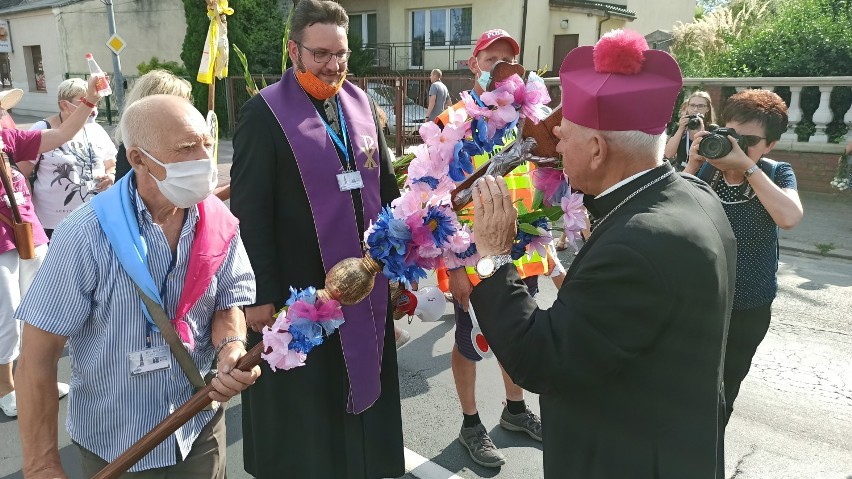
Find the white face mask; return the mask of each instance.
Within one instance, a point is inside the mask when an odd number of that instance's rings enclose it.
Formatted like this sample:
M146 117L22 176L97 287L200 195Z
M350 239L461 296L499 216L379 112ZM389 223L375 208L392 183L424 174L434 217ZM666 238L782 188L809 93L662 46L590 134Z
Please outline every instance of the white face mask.
M491 72L489 71L482 71L478 80L477 80L483 91L487 91L487 89L491 79Z
M161 193L178 208L188 208L202 201L214 191L218 181L218 172L210 158L166 164L160 162L149 153L140 147L141 151L153 161L163 167L166 172L165 180L160 180L152 175Z

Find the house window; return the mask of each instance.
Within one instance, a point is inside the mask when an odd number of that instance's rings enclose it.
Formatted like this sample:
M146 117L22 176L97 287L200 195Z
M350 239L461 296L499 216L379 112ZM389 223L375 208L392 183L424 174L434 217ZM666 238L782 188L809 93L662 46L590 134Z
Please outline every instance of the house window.
M472 19L472 7L453 7L416 11L412 11L412 43L419 41L423 42L428 47L442 47L450 45L470 45L471 41Z
M47 91L40 46L24 46L24 53L25 59L27 66L27 77L30 91L45 92Z
M357 13L349 14L349 34L361 38L362 46L375 45L377 42L377 16L375 12L367 12L363 13Z

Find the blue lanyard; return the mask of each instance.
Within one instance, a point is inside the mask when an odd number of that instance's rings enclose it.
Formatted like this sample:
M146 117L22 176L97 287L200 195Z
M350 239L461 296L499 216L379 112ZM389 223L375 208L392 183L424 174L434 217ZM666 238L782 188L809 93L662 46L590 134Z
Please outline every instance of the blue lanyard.
M469 91L471 95L475 101L479 106L484 108L486 106L474 89L473 89Z
M161 285L160 292L160 297L165 310L167 286L170 274L171 274L176 266L177 256L178 252L176 251L171 260ZM136 189L135 178L131 178L129 189L132 201L134 202L134 211L139 229L141 235L142 233L142 223L138 209L135 208L136 194ZM146 348L152 348L152 336L154 331L153 326L150 321L145 320L146 332ZM188 209L184 209L184 215L183 222L185 225L188 215Z
M348 137L344 115L340 103L339 97L336 98L338 110L338 115L341 127L341 132L343 136L342 140L330 126L326 120L318 113L330 137L336 145L338 149L342 151L346 161L346 166L349 170L347 171L355 171L355 167L350 158L347 139Z

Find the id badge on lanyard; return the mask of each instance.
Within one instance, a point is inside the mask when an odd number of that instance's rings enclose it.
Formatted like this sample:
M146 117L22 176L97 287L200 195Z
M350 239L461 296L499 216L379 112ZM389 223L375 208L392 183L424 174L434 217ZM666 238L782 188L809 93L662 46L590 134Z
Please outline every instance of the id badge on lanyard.
M346 166L344 171L336 175L338 185L341 192L344 192L363 188L364 184L360 172L356 170L354 161L350 156L347 139L348 137L345 119L339 98L337 98L337 103L341 128L342 140L324 119L320 116L327 131L329 136L335 144L343 153L345 160Z

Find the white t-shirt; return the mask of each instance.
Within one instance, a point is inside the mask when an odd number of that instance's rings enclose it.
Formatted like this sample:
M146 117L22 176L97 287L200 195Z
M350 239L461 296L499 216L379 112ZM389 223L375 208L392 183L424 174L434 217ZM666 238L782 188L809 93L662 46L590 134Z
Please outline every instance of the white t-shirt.
M36 213L45 229L54 229L69 214L84 203L92 199L97 192L96 187L99 182L98 178L105 175L104 161L116 158L117 150L107 132L97 123L87 123L82 130L77 133L73 139L56 149L42 154L37 161L38 165L37 179L34 185L33 203L36 209ZM48 128L43 120L32 125L32 130L43 130Z

